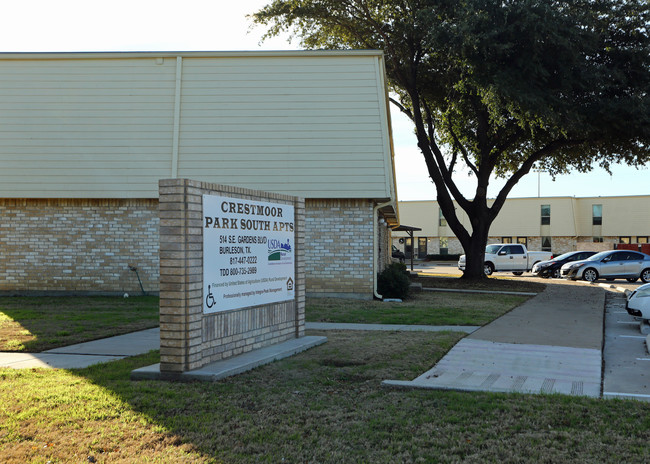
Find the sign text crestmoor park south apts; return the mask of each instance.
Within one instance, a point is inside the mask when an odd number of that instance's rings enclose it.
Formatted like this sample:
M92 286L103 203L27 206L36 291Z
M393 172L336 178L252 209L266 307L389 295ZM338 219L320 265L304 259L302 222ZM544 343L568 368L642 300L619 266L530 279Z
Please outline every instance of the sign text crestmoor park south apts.
M295 299L295 258L294 207L290 205L225 197L216 195L203 195L203 313L210 313Z

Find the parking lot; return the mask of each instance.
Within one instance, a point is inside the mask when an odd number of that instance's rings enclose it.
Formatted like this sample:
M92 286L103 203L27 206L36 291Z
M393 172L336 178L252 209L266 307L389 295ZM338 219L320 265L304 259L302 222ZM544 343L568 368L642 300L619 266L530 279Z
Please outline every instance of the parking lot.
M495 278L521 279L555 285L601 287L608 290L605 302L603 350L602 393L603 398L631 398L643 401L650 401L650 356L647 351L646 342L647 333L650 328L646 325L643 329L646 333L642 333L642 325L625 311L625 290L633 291L643 282L630 283L625 280L617 280L613 281L599 280L594 283L561 279L542 279L528 273L518 276L503 272L494 274ZM456 263L426 262L414 262L413 271L434 276L459 276L463 273L456 268ZM410 270L410 262L406 265Z

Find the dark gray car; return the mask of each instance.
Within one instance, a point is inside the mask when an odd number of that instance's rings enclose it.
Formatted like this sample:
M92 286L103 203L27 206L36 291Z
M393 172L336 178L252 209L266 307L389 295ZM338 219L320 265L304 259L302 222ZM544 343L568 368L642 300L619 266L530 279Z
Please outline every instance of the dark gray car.
M561 267L562 276L574 280L584 279L591 282L600 278L609 279L625 279L630 282L634 282L640 278L645 283L650 282L650 256L639 252L627 250L611 250L596 254L585 260L568 263Z

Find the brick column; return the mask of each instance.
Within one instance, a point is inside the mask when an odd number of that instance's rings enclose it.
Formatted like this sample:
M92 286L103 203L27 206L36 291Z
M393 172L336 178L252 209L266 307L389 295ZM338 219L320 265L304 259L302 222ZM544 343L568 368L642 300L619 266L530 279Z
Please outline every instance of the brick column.
M201 328L202 276L202 245L201 216L202 206L200 194L191 194L191 181L184 179L160 180L159 186L160 196L160 288L161 372L169 372L178 373L186 371L199 352Z

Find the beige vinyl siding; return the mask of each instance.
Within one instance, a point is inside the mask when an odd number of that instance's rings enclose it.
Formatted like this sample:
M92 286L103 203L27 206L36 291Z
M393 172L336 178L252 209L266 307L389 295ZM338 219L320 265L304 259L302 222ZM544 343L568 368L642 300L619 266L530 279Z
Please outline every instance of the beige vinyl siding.
M550 225L547 226L552 236L576 236L570 199L564 198L523 198L507 200L490 228L490 235L499 236L539 236L541 231L541 205L550 205L551 209Z
M377 57L287 58L270 57L257 59L235 58L216 60L193 58L183 60L182 117L178 176L303 196L324 198L389 197L386 187L390 160L382 136L387 122L381 118L381 107L387 103L380 101L376 70L378 63Z
M408 202L399 202L400 222L401 225L411 226L420 228L423 230L414 232L415 236L439 236L438 219L438 206L437 202L429 201L408 201ZM405 237L409 235L405 232L393 232L393 235Z
M151 197L158 178L169 176L173 99L174 66L160 65L151 58L144 60L8 60L0 62L0 187L3 197L105 197L108 190L111 197Z
M592 204L602 204L602 236L616 237L628 236L635 240L637 236L650 236L650 211L648 207L650 196L623 196L621 197L588 197L580 198L568 197L514 198L508 199L490 229L490 236L497 237L534 237L541 236L542 228L547 226L551 237L589 237L593 236L592 215ZM414 236L444 236L437 226L438 205L436 201L398 202L402 224L423 228L422 232L416 232ZM541 205L551 205L551 225L541 226ZM458 206L456 210L463 224L471 231L467 217ZM405 236L405 233L395 232L394 236ZM453 234L447 227L449 237Z
M603 236L634 236L646 236L650 235L650 197L646 196L613 197L594 198L587 206L589 220L591 225L592 212L591 207L592 204L603 204L602 223L602 230Z
M0 54L0 197L47 198L157 198L159 179L177 176L312 198L395 198L383 63L381 52L314 52L228 53L189 53L44 54Z

